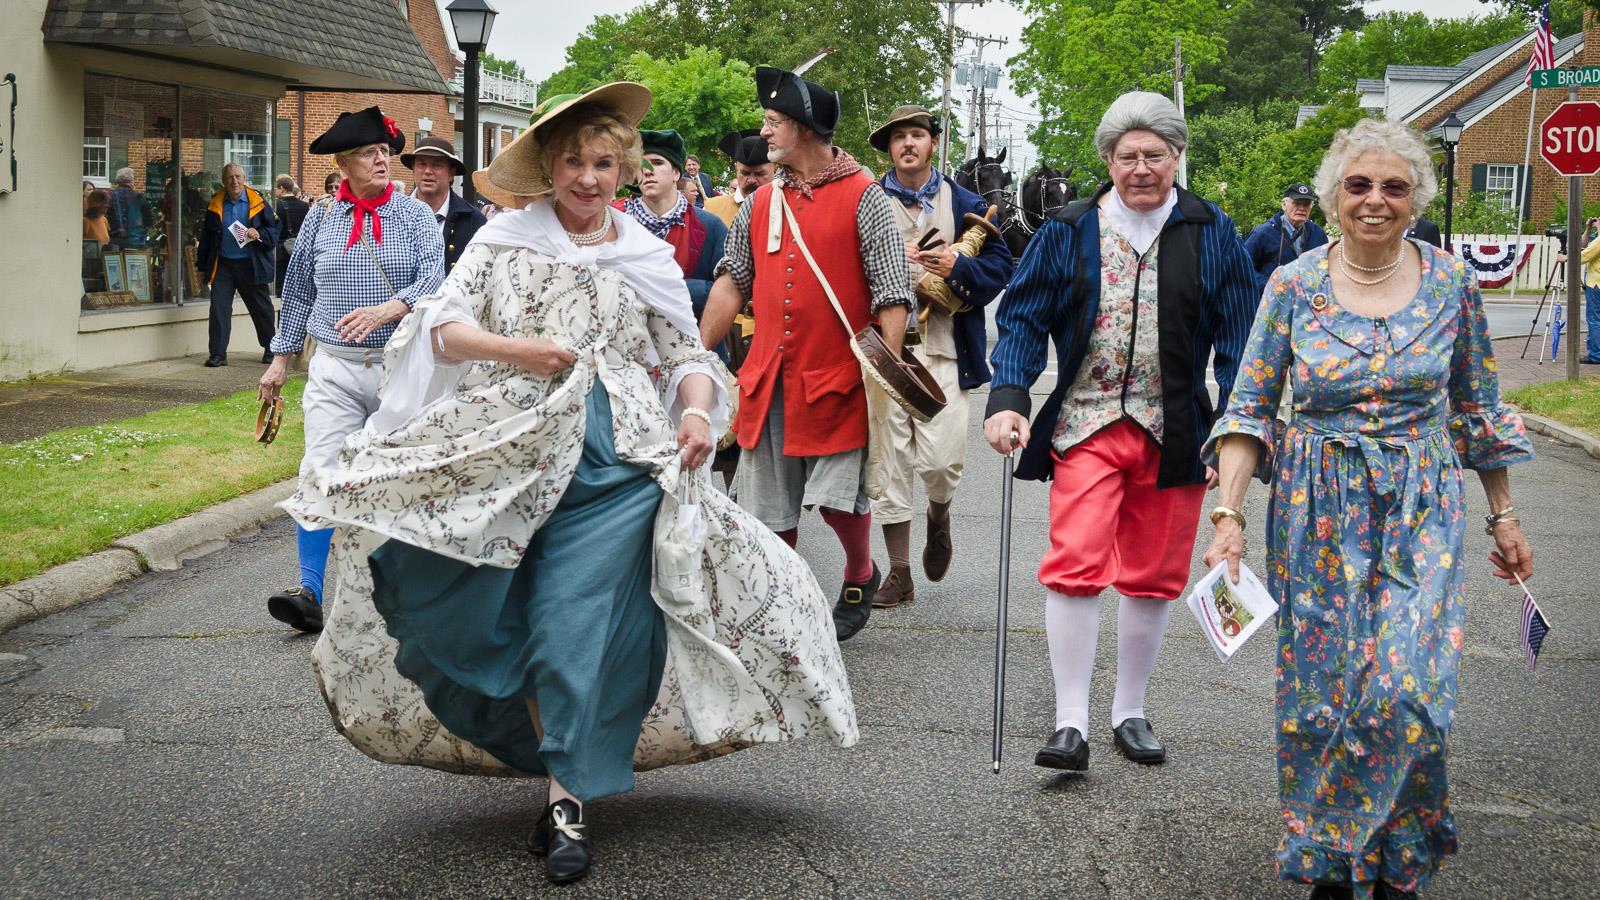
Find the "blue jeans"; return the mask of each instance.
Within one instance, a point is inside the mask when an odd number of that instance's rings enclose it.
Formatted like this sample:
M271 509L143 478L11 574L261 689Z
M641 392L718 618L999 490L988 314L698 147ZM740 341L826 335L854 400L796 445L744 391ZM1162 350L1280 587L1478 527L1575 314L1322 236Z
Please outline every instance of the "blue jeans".
M1600 363L1600 287L1585 286L1585 326L1587 333L1586 352L1583 357L1585 361L1593 363Z

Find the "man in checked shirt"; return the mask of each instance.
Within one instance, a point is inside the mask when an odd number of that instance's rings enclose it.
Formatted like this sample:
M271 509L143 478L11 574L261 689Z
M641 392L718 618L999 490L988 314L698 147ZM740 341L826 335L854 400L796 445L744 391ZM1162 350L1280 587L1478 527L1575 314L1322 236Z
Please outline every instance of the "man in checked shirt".
M870 555L870 506L865 490L868 415L862 370L850 347L851 335L876 317L891 351L898 357L912 303L908 263L886 194L850 155L830 143L840 112L838 95L789 71L760 66L755 73L760 104L766 109L761 136L769 143L769 158L779 166L775 181L759 188L735 215L702 320L701 340L708 349L722 341L743 303L752 300L756 335L739 374L739 407L734 427L742 453L736 481L740 505L794 546L802 507L817 507L842 544L845 556L843 584L833 615L839 641L850 638L866 623L881 576ZM769 234L776 191L792 211L802 237L834 291L851 327L847 332L785 221Z

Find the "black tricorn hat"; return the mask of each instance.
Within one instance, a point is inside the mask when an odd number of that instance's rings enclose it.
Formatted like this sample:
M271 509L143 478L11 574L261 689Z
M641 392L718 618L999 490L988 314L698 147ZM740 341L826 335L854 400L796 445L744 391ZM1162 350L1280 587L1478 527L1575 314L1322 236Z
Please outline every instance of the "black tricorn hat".
M309 152L316 154L334 154L378 143L387 143L392 153L397 154L405 147L405 138L392 119L385 116L377 105L355 112L342 112L329 129L310 143Z
M760 137L760 128L727 133L719 143L719 149L736 163L751 166L759 166L768 162L768 143Z
M820 85L785 70L772 67L762 66L756 69L755 75L759 104L764 108L780 112L824 137L832 137L840 117L840 104L837 94Z

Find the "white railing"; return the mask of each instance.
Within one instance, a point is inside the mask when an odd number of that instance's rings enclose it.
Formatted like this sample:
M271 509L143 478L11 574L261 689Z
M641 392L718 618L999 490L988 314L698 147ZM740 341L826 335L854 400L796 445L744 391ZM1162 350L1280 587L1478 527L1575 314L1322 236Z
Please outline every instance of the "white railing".
M479 85L479 102L501 102L531 109L537 105L537 83L524 79L480 70ZM464 80L462 72L458 72L456 76L449 82L449 86L459 95L464 91Z
M1469 241L1505 245L1520 240L1522 244L1533 243L1533 248L1526 263L1521 269L1514 283L1517 297L1537 300L1545 287L1560 249L1559 240L1542 235L1523 235L1519 238L1509 234L1460 234L1452 237L1457 241ZM1508 293L1513 285L1509 284L1497 290Z

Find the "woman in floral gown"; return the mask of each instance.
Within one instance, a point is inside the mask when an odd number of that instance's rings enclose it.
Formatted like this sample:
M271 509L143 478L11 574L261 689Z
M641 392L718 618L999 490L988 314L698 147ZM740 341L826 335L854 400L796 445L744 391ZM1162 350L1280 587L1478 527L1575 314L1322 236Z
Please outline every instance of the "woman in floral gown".
M511 195L539 197L522 210L504 212L480 230L436 295L421 299L388 344L381 410L345 445L337 468L307 474L287 507L304 524L345 525L333 611L313 659L337 726L363 751L381 760L476 773L545 775L549 802L529 841L555 882L581 879L592 864L584 802L632 788L634 769L704 759L760 742L823 734L846 746L856 740L854 713L827 603L803 559L722 495L702 488L713 428L725 431L728 415L721 363L700 346L687 292L670 247L608 207L619 182L635 177L642 157L637 126L651 100L641 85L622 83L547 100L533 126L493 160L489 177Z
M1308 252L1273 275L1263 297L1227 410L1214 427L1206 452L1217 454L1222 504L1211 516L1217 530L1205 562L1228 561L1234 576L1244 550L1242 504L1251 471L1271 484L1267 546L1268 586L1279 602L1277 724L1280 793L1286 830L1276 856L1282 878L1313 883L1313 897L1413 897L1458 844L1447 791L1446 762L1463 644L1466 511L1463 466L1477 471L1489 501L1494 564L1502 578L1531 576L1531 551L1513 514L1506 466L1533 457L1520 420L1501 403L1493 354L1476 279L1459 259L1403 234L1437 190L1428 151L1414 131L1397 124L1366 120L1338 134L1320 166L1316 185L1324 210L1343 232L1340 241ZM1286 427L1275 418L1289 373L1293 373L1293 413Z

